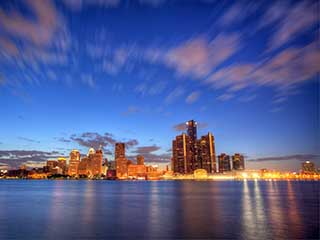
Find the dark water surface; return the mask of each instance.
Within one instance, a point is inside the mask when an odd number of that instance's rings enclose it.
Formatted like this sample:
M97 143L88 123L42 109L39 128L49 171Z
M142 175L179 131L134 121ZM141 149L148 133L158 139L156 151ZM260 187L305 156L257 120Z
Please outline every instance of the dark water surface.
M145 181L137 182L115 181L63 181L1 180L0 185L0 239L86 239L90 238L111 239L119 238L134 239L171 239L175 238L208 239L319 239L319 182L271 181L164 181Z

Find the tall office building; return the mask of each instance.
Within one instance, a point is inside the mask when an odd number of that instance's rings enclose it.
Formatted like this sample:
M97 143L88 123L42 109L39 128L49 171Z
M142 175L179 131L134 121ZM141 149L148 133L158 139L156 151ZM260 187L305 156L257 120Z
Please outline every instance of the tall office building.
M66 174L67 173L67 169L66 158L62 157L59 157L58 160L58 164L57 166L62 170L62 174Z
M219 171L220 173L224 172L231 171L230 158L230 156L225 154L226 153L223 153L218 156Z
M186 122L186 126L187 134L183 133L183 134L176 137L172 144L172 168L175 173L187 174L191 174L197 169L203 168L209 173L216 172L216 165L214 137L211 133L201 137L201 139L197 140L197 123L193 120L189 120L191 121Z
M68 171L68 175L73 176L73 175L77 175L78 173L78 166L80 162L80 153L79 151L74 149L74 150L71 151L70 155Z
M127 178L128 174L128 161L125 157L125 144L123 143L116 143L115 146L115 154L116 168L116 172L117 178Z
M58 166L58 162L55 160L48 160L47 162L47 166L50 173L53 169L54 168Z
M101 175L102 171L102 170L103 153L101 149L99 149L95 151L94 152L94 148L92 152L88 155L89 161L89 171L91 176L94 176Z
M197 138L197 122L193 120L188 120L190 121L186 122L187 129L187 133L190 138L190 141L196 142Z
M125 158L125 143L124 143L118 142L120 143L116 143L115 146L115 159L121 158Z
M197 145L198 155L197 154L198 160L198 168L200 168L205 169L208 173L212 173L216 172L216 160L215 149L214 136L209 132L207 135L203 136L197 141Z
M235 153L232 157L232 166L233 170L244 170L245 168L244 160L244 156L238 153Z
M140 155L138 155L137 158L137 165L144 165L144 156Z
M189 137L188 142L189 140L190 150L190 155L191 153L190 160L190 173L194 173L192 172L200 167L198 159L198 154L197 135L197 122L193 120L188 120L190 121L186 122L187 130L187 134Z
M191 144L190 138L189 140L190 137L184 133L182 135L176 136L176 137L175 141L174 139L172 145L173 159L173 163L172 167L174 172L177 173L184 174L188 174L193 173L192 163L192 159L193 155L191 149L190 142Z
M309 161L306 161L302 163L302 173L315 173L316 171L315 165L314 163Z
M96 150L92 148L90 148L87 155L81 159L81 161L78 166L78 174L81 175L85 175L88 177L96 177L101 175L102 173L102 169L103 153L101 149Z

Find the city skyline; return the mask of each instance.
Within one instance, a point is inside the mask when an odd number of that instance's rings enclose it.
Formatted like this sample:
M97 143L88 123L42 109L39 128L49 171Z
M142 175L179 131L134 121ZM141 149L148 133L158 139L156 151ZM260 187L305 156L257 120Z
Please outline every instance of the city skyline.
M0 128L0 167L12 162L27 163L32 167L54 157L69 156L71 149L78 149L82 154L92 147L98 149L101 145L107 158L114 160L114 143L125 142L128 159L143 155L146 163L165 165L170 164L172 139L184 131L186 121L193 119L198 122L198 137L210 132L214 135L216 155L240 153L246 157L246 167L255 169L266 168L284 170L298 170L303 161L310 160L319 166L319 81L318 77L320 57L318 46L318 17L316 11L319 7L318 1L280 1L275 3L242 1L236 2L187 1L89 1L0 1L0 113L2 117Z

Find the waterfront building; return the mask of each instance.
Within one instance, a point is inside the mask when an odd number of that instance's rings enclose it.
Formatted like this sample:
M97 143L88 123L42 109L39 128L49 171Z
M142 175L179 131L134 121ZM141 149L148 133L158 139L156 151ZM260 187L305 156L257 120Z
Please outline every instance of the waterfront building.
M91 148L88 155L89 161L89 170L90 176L100 176L102 172L102 165L103 157L103 153L101 149L96 150L96 151L92 148Z
M215 148L214 137L210 132L206 135L201 137L202 138L197 141L198 148L197 146L198 152L198 168L205 169L208 173L212 173L216 172L216 161Z
M57 166L62 170L62 174L67 174L67 167L66 158L64 157L59 157L57 162L58 162Z
M127 178L128 174L128 161L125 156L125 143L116 143L115 146L115 152L116 170L116 174L119 179Z
M84 156L86 157L83 157L78 165L77 171L77 175L81 176L80 177L84 176L88 176L90 175L89 168L89 160L88 156Z
M192 165L192 155L189 136L184 133L182 135L176 136L176 140L173 140L172 147L173 156L172 163L172 168L175 173L186 174L191 173L193 172Z
M187 169L187 173L193 173L196 169L200 168L198 156L197 134L197 122L193 120L190 120L186 122L187 132L190 150L187 154L191 155L186 159L189 159L190 162L186 163L188 164Z
M144 165L144 156L140 155L137 155L136 159L137 157L137 165Z
M184 133L175 137L177 138L172 142L172 154L171 167L174 173L187 174L191 174L197 169L205 169L208 173L212 173L216 172L216 161L215 148L214 137L211 132L197 140L197 123L193 120L189 120L191 121L186 122L186 126L187 134Z
M116 162L114 161L109 161L107 162L108 170L116 170Z
M77 150L75 149L70 152L70 156L68 170L68 175L73 176L78 175L78 166L80 162L80 152Z
M47 160L47 166L49 169L49 171L55 167L58 166L58 162L55 160Z
M145 165L141 165L131 164L128 166L128 177L131 178L145 178L147 173L147 169Z
M81 161L78 166L78 174L82 176L92 177L96 177L101 175L102 173L102 169L103 153L101 149L97 150L90 148L88 152L87 156L82 158Z
M119 142L115 144L115 159L121 158L125 158L125 143L123 143Z
M221 173L229 171L231 171L230 158L230 156L224 153L223 153L218 156L219 172Z
M316 168L314 163L309 161L306 161L302 163L302 173L316 173Z
M232 169L235 170L244 170L245 168L244 160L244 156L238 153L235 153L232 157Z

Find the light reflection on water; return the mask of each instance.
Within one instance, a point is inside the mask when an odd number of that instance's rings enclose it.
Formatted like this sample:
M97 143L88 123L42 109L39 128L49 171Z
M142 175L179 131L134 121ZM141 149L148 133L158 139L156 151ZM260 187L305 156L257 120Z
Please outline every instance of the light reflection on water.
M133 182L98 181L0 181L0 239L50 239L83 238L155 238L170 239L175 238L264 239L278 239L311 238L315 239L319 237L319 182L270 181L221 181L217 182L195 181Z

